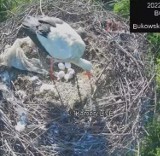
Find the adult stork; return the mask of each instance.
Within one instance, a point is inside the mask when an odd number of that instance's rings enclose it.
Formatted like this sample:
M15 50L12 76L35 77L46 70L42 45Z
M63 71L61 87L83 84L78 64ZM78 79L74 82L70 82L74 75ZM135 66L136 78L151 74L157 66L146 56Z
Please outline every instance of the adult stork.
M22 27L24 31L32 40L39 48L52 58L60 60L64 62L69 62L74 64L80 67L84 70L86 71L86 75L90 78L91 76L91 72L92 66L91 62L82 58L81 58L84 53L86 45L85 44L81 37L70 25L58 18L46 16L39 16L35 17L31 16L27 16L22 23L23 27ZM50 62L50 71L51 77L53 80L53 59L51 59Z

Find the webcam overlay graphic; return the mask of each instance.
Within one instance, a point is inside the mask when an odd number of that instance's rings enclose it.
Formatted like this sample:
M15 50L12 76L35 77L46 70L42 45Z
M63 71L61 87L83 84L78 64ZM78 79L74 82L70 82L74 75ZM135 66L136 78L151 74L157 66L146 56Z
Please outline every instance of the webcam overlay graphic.
M160 1L158 0L130 0L130 31L133 32L160 32Z

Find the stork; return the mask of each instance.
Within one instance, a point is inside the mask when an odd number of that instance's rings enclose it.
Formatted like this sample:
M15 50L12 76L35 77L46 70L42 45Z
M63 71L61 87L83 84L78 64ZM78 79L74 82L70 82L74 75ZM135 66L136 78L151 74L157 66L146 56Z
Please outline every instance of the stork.
M40 49L44 52L51 57L50 62L50 75L53 80L53 59L61 60L61 61L65 62L69 62L74 64L80 67L87 72L84 74L86 75L90 78L92 76L91 72L92 66L91 62L87 60L82 58L82 56L84 53L86 46L80 35L68 24L62 20L58 18L46 16L39 16L35 17L31 16L27 16L22 23L22 27L24 31Z

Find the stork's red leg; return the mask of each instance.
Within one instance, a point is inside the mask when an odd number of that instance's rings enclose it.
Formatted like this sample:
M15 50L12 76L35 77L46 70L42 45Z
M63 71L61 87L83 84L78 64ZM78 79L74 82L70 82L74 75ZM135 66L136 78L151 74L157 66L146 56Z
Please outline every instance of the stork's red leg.
M87 71L86 70L85 75L87 75L88 79L91 79L92 75L93 76L91 72Z
M54 80L53 69L53 58L50 58L50 77L53 81Z

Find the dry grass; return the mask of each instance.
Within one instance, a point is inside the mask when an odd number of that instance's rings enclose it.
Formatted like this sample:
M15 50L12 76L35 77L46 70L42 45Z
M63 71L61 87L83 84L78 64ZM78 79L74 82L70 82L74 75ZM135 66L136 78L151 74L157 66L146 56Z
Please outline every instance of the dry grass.
M93 62L94 76L91 82L91 92L86 93L85 97L74 102L74 107L70 107L63 97L63 90L58 95L57 92L60 85L64 86L65 81L61 83L55 82L57 88L56 92L46 92L42 94L37 93L40 87L37 82L31 82L28 77L33 75L33 73L26 73L22 74L22 71L12 70L1 67L0 73L1 77L0 100L0 155L35 156L46 156L57 155L72 156L122 155L139 153L139 146L141 137L145 131L144 125L153 109L151 104L154 96L154 79L153 60L148 58L147 47L147 43L144 36L139 34L130 34L128 24L118 17L109 12L103 10L101 6L91 3L91 1L65 0L54 1L50 0L41 3L44 14L60 18L69 23L76 29L80 27L84 28L87 33L87 37L84 40L87 45L87 48L84 57ZM25 16L29 14L34 15L40 14L39 3L28 6L24 6L20 8L21 12L5 22L0 24L0 51L3 51L6 44L12 44L16 38L24 35L20 30L20 25ZM19 119L17 109L21 109L26 112L28 120L26 130L20 133L16 131L14 127ZM87 111L105 112L105 114L90 116L86 116L82 115L76 116L76 109L80 112ZM79 87L76 78L74 83L69 83L76 91L81 98L82 91L78 89L84 85L83 84ZM109 19L113 19L110 32L105 30L106 21L109 22ZM50 80L38 75L39 79L42 83L51 83ZM9 75L12 81L6 80L2 77ZM25 96L17 92L18 90L25 91ZM77 69L77 71L80 75L81 70ZM4 84L9 85L7 90ZM14 79L18 74L18 78Z

